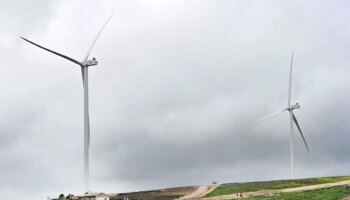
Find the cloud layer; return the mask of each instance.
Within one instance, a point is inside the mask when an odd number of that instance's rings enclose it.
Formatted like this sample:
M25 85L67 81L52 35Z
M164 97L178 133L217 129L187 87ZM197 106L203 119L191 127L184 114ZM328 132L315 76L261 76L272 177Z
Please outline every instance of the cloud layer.
M83 112L82 85L79 67L20 40L18 36L24 36L45 46L80 60L84 56L98 29L111 14L117 12L104 31L91 54L99 60L99 65L90 69L91 161L91 186L93 191L119 192L209 183L213 181L228 182L279 179L289 178L289 120L287 112L258 124L254 120L285 107L287 102L288 77L291 51L295 50L292 103L299 102L302 109L295 111L312 153L307 153L299 134L295 133L296 177L348 175L350 171L348 136L350 113L348 108L350 83L348 77L350 60L348 56L350 52L349 2L345 1L296 1L292 2L268 1L154 1L143 0L133 1L38 1L1 1L0 55L2 59L0 79L0 193L9 198L41 199L61 193L81 193L83 189Z

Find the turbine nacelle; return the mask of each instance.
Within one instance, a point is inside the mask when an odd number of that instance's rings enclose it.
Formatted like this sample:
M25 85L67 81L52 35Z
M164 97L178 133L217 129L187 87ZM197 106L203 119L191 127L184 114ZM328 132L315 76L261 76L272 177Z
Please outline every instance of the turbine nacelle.
M97 62L96 58L91 59L93 60L88 60L82 63L82 66L85 67L93 66L98 64L98 60Z
M301 108L300 107L300 106L297 102L296 105L291 105L286 109L288 110L292 110Z

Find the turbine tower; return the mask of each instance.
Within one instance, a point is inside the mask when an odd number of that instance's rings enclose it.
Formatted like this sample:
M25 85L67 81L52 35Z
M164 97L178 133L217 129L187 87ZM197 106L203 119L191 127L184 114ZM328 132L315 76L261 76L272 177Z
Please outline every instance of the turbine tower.
M307 143L299 125L299 124L293 112L294 109L299 109L300 105L297 103L294 105L291 104L292 83L292 76L293 62L294 52L292 52L290 70L289 83L288 100L287 104L287 108L284 109L273 113L269 115L258 120L256 121L259 121L267 119L276 115L284 111L289 111L290 121L290 167L291 179L294 179L295 175L294 166L294 123L295 123L303 140L308 153L310 153Z
M21 37L24 40L36 46L52 53L68 60L74 63L79 65L81 68L84 92L84 188L85 192L89 193L89 157L90 135L90 129L89 114L89 110L88 77L88 67L97 65L98 63L96 59L94 57L92 60L88 60L91 51L102 31L106 25L110 20L113 16L113 15L108 18L108 19L103 25L102 27L93 41L86 55L81 62L62 54L49 49L35 43L25 38Z

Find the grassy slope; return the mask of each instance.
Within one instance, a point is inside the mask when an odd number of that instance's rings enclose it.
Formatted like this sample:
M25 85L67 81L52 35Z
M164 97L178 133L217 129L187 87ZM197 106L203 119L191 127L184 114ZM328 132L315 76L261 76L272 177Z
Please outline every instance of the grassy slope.
M350 190L349 186L335 186L337 187L326 188L314 190L300 192L286 193L282 193L272 196L262 196L250 198L245 198L245 200L282 200L280 199L287 200L335 200L339 200L345 197L350 195Z
M157 190L145 191L135 192L125 193L121 193L116 196L110 198L110 200L123 200L125 196L129 198L129 200L172 200L191 193L192 192L196 189L196 187L190 186L191 187L186 187L172 188Z
M338 181L350 180L350 176L344 176L340 177L336 177L314 178L303 179L291 180L272 181L264 182L259 182L239 183L235 183L223 184L207 195L207 197L224 195L233 194L241 192L246 192L262 190L275 190L287 188L301 187L303 186L319 184L325 183L340 182Z

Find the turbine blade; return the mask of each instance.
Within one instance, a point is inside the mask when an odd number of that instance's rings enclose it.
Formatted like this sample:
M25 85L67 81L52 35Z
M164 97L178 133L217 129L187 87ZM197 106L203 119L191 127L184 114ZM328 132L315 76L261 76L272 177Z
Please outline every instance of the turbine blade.
M256 122L264 120L272 117L282 112L287 110L287 107L286 109L280 110L271 114L264 117L260 119L256 120Z
M90 146L90 121L89 112L88 115L88 149Z
M300 133L305 145L308 152L309 153L310 153L307 143L302 132L298 122L293 112L293 119Z
M89 150L90 144L90 121L89 110L88 108L87 115L87 140L88 140L87 142L88 144L87 143L88 147L87 147ZM87 97L89 100L89 96L87 93Z
M83 85L84 87L84 68L85 67L81 66L81 71L82 77Z
M88 50L88 51L85 57L84 58L82 63L85 63L83 62L87 61L88 58L92 49L101 33L106 25L110 20L113 16L115 14L111 15L108 19L104 24L98 33L96 37Z
M25 38L21 37L24 40L36 46L52 53L68 60L76 64L80 65L82 64L78 61L65 55L59 53L52 50L48 49L33 42Z
M292 86L292 71L293 63L294 51L292 51L291 61L290 70L289 85L288 99L288 103L287 107L289 107L291 102L291 98Z

